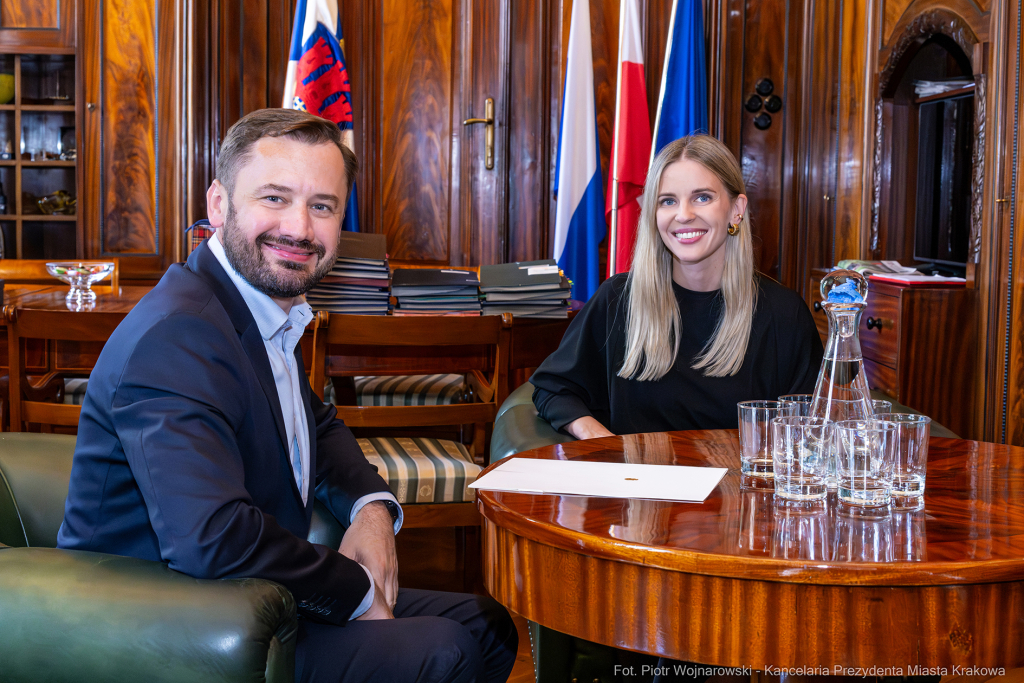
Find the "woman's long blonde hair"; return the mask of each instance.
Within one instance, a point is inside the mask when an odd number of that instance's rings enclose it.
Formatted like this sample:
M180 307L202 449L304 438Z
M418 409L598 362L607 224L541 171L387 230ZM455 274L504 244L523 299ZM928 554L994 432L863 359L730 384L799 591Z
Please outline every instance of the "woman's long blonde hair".
M683 159L697 162L719 178L732 200L746 191L739 164L726 146L711 136L697 135L682 138L665 146L654 159L645 184L632 267L627 280L628 299L625 359L617 376L643 381L660 379L672 368L678 352L682 321L678 303L672 288L672 254L661 239L656 222L657 203L663 172L668 165ZM741 368L748 344L757 294L753 268L753 250L748 210L740 221L738 234L726 236L725 262L721 288L725 304L723 313L712 338L692 366L710 377L722 377L736 374Z

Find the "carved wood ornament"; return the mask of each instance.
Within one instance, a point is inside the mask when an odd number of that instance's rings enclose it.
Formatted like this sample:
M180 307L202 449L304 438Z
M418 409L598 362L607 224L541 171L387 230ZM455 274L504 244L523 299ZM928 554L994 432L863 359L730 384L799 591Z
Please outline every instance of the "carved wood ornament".
M943 35L955 42L965 55L971 55L975 44L979 42L977 36L964 19L949 10L935 9L919 15L908 23L893 43L884 67L879 75L878 94L875 104L875 128L873 161L871 219L869 241L869 247L873 258L878 258L881 193L883 98L898 68L902 66L904 58L910 49L917 47L933 36ZM981 241L982 204L984 180L984 169L986 94L986 76L978 72L975 76L975 89L974 106L975 114L972 165L972 193L971 224L968 261L977 264L980 258Z
M894 74L908 50L919 45L929 38L938 35L943 35L954 41L967 57L972 54L973 46L979 42L976 35L964 19L949 10L936 9L923 13L912 20L894 42L885 65L879 75L879 95L885 93Z

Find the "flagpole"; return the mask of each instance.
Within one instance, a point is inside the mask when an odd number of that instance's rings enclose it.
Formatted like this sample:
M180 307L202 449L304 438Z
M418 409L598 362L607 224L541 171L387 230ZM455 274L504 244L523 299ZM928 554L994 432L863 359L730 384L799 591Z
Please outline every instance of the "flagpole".
M611 221L608 254L608 276L610 277L617 273L617 265L618 243L617 235L618 219L618 196L619 182L613 179L612 186L612 202Z
M657 151L659 129L660 129L662 106L665 95L670 58L673 47L674 27L677 17L677 6L678 0L673 0L672 5L668 37L664 59L662 76L659 94L655 124L652 137L652 145L649 166L652 164Z
M621 116L622 74L622 51L626 20L625 13L625 0L620 0L619 34L617 63L616 101L610 162L610 173L612 194L611 199L611 222L608 246L608 277L617 273L617 265L618 243L617 235L618 219L618 184L617 172L618 154L618 139L620 134Z

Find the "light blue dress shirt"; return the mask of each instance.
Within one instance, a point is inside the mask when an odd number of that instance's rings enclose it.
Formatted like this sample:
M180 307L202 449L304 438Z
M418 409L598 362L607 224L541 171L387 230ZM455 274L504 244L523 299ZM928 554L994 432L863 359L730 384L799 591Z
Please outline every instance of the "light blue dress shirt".
M302 369L297 367L294 351L306 327L314 316L308 303L303 302L293 305L288 313L266 294L256 289L235 270L228 260L218 233L214 233L207 244L238 290L253 316L264 341L279 397L289 450L289 457L296 485L301 494L303 505L307 504L310 478L310 449L309 428L303 403L300 383L306 381ZM393 524L396 535L405 517L395 497L389 491L364 495L353 504L349 524L366 504L377 500L390 501L398 511L398 517ZM374 592L374 580L368 569L363 566L370 581L370 589L350 618L354 619L367 611L373 602Z

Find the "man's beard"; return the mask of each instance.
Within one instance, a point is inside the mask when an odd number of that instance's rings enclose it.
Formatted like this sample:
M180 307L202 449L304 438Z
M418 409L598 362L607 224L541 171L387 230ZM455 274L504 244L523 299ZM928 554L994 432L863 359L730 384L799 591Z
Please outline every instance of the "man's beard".
M242 277L256 289L274 298L291 299L303 294L311 289L332 269L336 256L337 244L328 256L325 246L306 240L297 241L284 237L271 237L265 233L258 235L253 242L247 241L243 231L238 228L233 203L229 201L225 224L219 231L222 244L229 262ZM277 273L262 252L262 244L276 244L314 252L317 256L317 266L311 274L306 271L303 264L281 260L277 263L289 272Z

